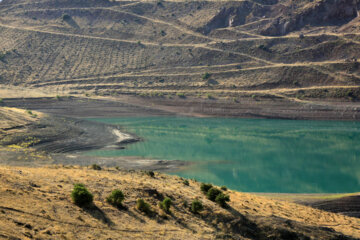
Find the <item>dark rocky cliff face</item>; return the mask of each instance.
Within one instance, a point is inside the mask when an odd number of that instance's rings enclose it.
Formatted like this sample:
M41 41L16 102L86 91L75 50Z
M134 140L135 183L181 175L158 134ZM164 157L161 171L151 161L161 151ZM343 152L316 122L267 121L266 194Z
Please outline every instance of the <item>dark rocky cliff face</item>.
M300 30L303 27L307 25L314 26L341 25L346 23L357 17L360 4L360 0L324 0L316 2L310 2L303 6L298 6L294 3L290 5L285 5L281 3L273 2L272 5L269 3L263 5L252 2L243 2L239 6L223 7L205 26L198 30L206 34L210 33L212 30L220 28L240 26L244 24L265 18L273 18L273 20L265 25L259 27L258 32L259 34L271 36L277 36L284 35L292 31Z
M295 30L299 30L306 25L310 25L314 26L319 25L338 25L343 24L357 17L358 13L357 14L358 8L358 2L354 0L325 0L308 7L300 10L294 14L289 13L289 17L284 17L284 15L280 17L276 18L264 28L260 34L273 36L280 35L284 35L290 32Z

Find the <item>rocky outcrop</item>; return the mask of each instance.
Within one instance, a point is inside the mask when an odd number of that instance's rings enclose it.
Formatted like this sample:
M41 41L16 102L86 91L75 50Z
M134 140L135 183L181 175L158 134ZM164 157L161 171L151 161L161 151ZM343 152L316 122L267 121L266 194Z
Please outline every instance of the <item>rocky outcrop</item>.
M258 5L251 2L243 1L240 6L223 7L204 27L199 30L207 35L210 32L215 29L229 27L233 27L241 25L247 23L249 17L256 15L262 16L267 11Z
M260 33L264 35L276 36L277 35L284 35L292 31L300 29L306 25L310 25L314 26L319 25L340 25L352 20L353 19L358 16L358 5L359 3L355 0L324 0L319 2L313 3L309 6L306 6L298 11L295 15L291 12L296 12L288 8L288 14L284 14L276 18L266 26L264 28ZM287 15L290 17L285 17Z
M257 32L262 35L275 36L284 35L292 31L298 30L307 25L312 26L316 26L343 25L357 17L360 14L358 13L360 2L359 0L324 0L318 1L312 0L314 1L305 4L302 2L288 4L278 3L270 5L268 4L261 4L245 1L238 5L229 6L225 6L206 24L198 30L206 34L210 33L214 29L239 26L260 20L264 18L272 20L265 25L259 26Z

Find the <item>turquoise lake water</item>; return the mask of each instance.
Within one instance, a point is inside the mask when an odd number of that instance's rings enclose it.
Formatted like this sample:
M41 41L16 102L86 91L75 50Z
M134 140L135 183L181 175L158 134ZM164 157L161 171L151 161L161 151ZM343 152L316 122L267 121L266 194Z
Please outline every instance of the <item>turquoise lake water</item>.
M182 160L194 163L188 167L172 173L183 177L194 178L200 181L226 186L232 189L249 192L321 193L354 192L360 192L360 122L276 120L258 119L234 119L171 117L136 117L130 118L92 119L91 120L123 126L126 131L134 133L143 138L143 142L128 145L126 150L99 150L86 153L98 156L140 156L148 158L167 160Z

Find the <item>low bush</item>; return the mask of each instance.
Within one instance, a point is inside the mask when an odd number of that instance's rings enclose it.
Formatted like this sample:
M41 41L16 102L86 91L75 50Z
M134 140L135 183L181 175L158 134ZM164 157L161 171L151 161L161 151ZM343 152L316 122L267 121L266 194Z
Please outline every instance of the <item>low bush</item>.
M74 203L79 206L83 206L90 205L93 201L93 196L86 188L83 184L76 184L75 183L74 188L71 194L71 197Z
M203 210L203 206L202 202L196 199L192 201L191 208L191 212L195 213L199 213L199 211Z
M186 98L185 94L183 93L176 93L176 95L180 98Z
M200 188L202 192L206 194L209 190L210 189L214 186L211 184L201 183L201 187Z
M183 179L183 184L187 186L189 186L189 182L186 178L184 181Z
M122 203L124 199L124 195L122 191L117 189L115 190L112 191L112 192L106 199L107 202L116 207L120 208L122 207Z
M140 199L137 200L136 207L138 210L147 214L150 214L151 212L150 205L144 200L140 198Z
M221 186L221 190L226 191L228 190L226 186Z
M159 203L161 209L162 209L167 213L171 212L170 211L170 208L172 204L172 202L170 198L166 197L161 203L160 201L160 205Z
M202 75L202 79L205 80L209 79L211 75L211 74L207 72Z
M146 174L151 177L153 178L155 175L156 174L152 171L146 171Z
M212 187L212 188L208 190L207 194L207 198L212 201L215 201L216 197L220 194L222 193L222 191L214 187Z
M216 196L215 201L217 203L222 207L226 207L227 205L227 203L225 203L230 201L230 197L229 196L224 194L222 192Z
M62 20L65 21L67 21L71 19L71 16L67 14L63 14L62 16Z
M99 165L95 164L92 164L91 167L91 169L96 170L101 170L102 169Z
M207 98L210 99L214 99L216 98L211 95L211 94L207 94Z

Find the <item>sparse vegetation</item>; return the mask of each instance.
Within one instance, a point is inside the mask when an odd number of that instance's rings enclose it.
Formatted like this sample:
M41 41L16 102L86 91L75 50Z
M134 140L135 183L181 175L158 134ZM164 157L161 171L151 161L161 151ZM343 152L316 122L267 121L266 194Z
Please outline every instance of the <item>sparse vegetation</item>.
M71 16L67 14L63 14L62 16L62 20L65 21L67 21L71 19Z
M202 79L205 80L209 79L211 75L211 74L207 72L202 75Z
M203 206L202 202L197 199L196 199L192 201L191 208L191 212L192 212L196 214L203 210Z
M184 181L183 179L183 184L187 186L189 186L189 182L186 178Z
M145 173L149 176L153 178L155 175L156 174L152 171L145 171Z
M212 201L215 201L216 197L223 192L215 187L213 187L211 188L207 191L207 195L206 193L208 199Z
M208 94L206 95L208 99L215 99L215 97L214 97L210 94Z
M37 117L37 114L33 113L31 110L27 110L27 113L31 116L35 118Z
M207 192L214 186L211 184L201 183L201 184L200 188L203 193L206 194L207 194Z
M83 184L77 183L79 184L75 184L73 190L71 194L71 197L74 203L79 206L81 207L83 206L87 206L91 204L93 200L93 196L86 188Z
M151 213L151 209L149 204L144 200L141 198L137 200L136 207L138 210L147 214L150 214Z
M229 189L225 186L221 186L221 190L226 191Z
M166 197L163 201L159 203L160 208L164 210L167 214L168 213L170 212L170 208L172 204L172 200L170 198Z
M229 196L224 194L224 193L221 192L216 196L215 201L217 203L222 207L224 208L227 207L227 202L231 201L230 200L230 197Z
M91 169L96 170L101 170L102 169L99 165L95 164L92 164L90 167Z
M115 190L112 191L112 192L106 199L107 202L116 207L121 208L123 206L122 203L124 199L124 195L122 191L117 189Z
M183 93L176 93L176 95L180 98L186 98L186 95Z

